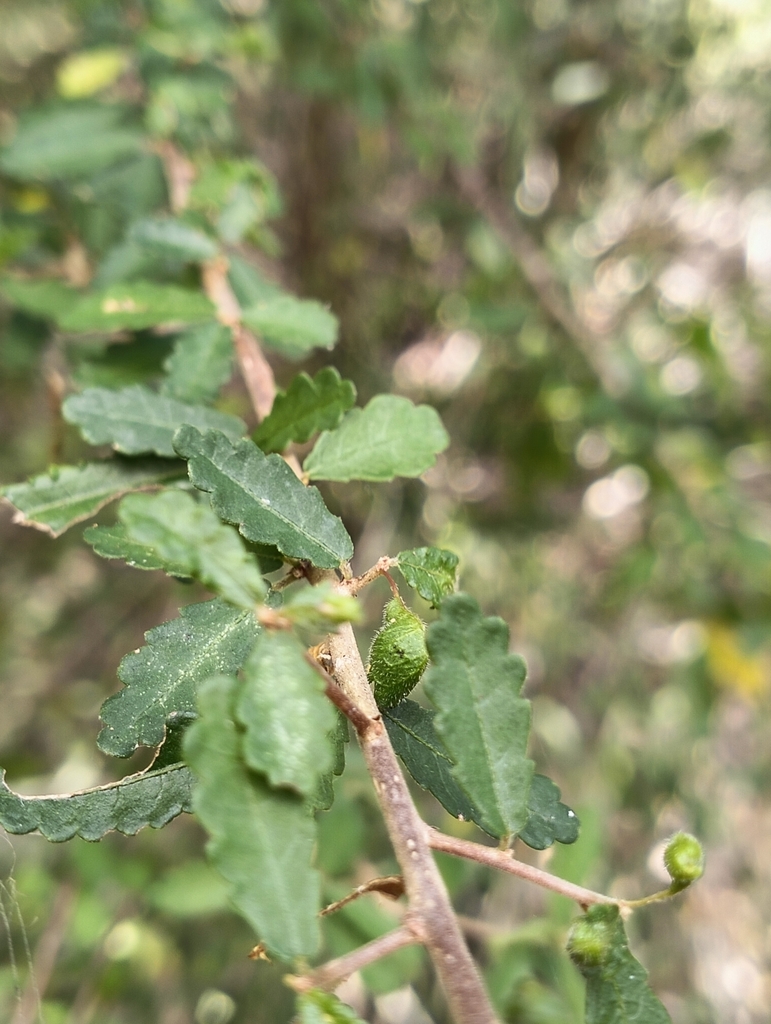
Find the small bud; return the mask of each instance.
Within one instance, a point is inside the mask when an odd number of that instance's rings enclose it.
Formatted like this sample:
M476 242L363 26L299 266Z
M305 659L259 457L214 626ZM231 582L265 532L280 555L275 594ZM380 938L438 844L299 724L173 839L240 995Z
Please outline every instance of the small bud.
M595 907L586 915L574 921L568 934L567 949L569 956L579 969L588 969L599 967L606 959L612 948L614 930L618 913L615 907L609 908L611 913L605 913L606 907Z
M369 655L368 675L379 708L390 708L401 702L415 686L425 670L428 660L428 654L425 641L425 623L397 597L390 601L384 609L383 625L373 639Z
M704 853L701 843L692 835L682 832L677 832L669 841L664 852L664 862L672 881L672 889L678 891L687 887L702 876L704 869Z

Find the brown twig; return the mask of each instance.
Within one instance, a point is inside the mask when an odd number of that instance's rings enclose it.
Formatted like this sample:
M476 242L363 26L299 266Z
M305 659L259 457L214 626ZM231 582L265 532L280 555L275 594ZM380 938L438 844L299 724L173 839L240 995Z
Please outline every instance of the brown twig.
M316 988L334 990L355 972L404 947L421 941L420 932L415 930L407 923L398 928L342 956L303 976L286 976L285 981L291 988L300 993Z
M276 394L276 387L273 372L255 335L242 325L238 325L233 331L237 359L254 407L257 417L260 422L270 413Z
M260 422L270 413L276 393L276 387L273 372L263 353L257 337L242 324L240 306L228 280L228 262L225 256L219 255L202 264L202 281L205 293L216 308L216 315L220 322L231 328L237 360L257 417ZM172 142L157 143L156 149L163 162L173 212L178 213L186 208L196 173L194 165Z
M359 736L363 736L371 729L383 730L382 720L378 711L376 717L371 717L360 708L337 683L334 679L310 652L306 652L306 658L309 662L323 678L325 683L325 693L328 698L351 722Z
M328 905L320 911L319 916L326 916L338 911L362 896L372 893L378 893L394 901L404 895L404 882L401 875L391 875L372 879L358 886L342 898Z
M429 846L433 849L505 871L573 900L584 908L599 903L613 904L623 906L624 902L582 887L515 859L511 852L485 846L466 840L445 835L426 826L427 840Z
M365 587L381 576L385 576L389 578L388 570L398 564L398 559L383 556L368 570L359 576L346 580L339 585L339 589L343 592L351 596L355 596Z
M170 204L174 213L181 213L188 205L190 191L196 175L195 168L191 161L170 141L165 140L155 143L155 149L163 162L165 175L168 184Z
M227 277L228 263L226 257L218 256L203 265L202 272L204 289L211 302L215 305L219 321L232 329L237 360L257 417L260 422L270 413L276 393L276 386L273 372L254 334L241 323L241 309Z

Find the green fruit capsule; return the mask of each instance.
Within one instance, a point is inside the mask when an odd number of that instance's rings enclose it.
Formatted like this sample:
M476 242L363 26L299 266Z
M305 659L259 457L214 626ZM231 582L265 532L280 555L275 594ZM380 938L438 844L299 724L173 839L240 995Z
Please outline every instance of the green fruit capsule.
M425 641L425 623L407 607L400 598L395 597L384 608L383 625L373 639L369 654L368 676L379 708L390 708L401 702L413 689L422 675L428 662L428 654Z
M704 867L704 855L702 846L698 839L692 835L682 832L677 832L669 841L665 850L664 857L665 866L672 880L672 889L676 891L684 889L703 875Z
M573 962L583 971L601 966L607 958L613 947L613 937L618 911L616 907L599 905L592 908L582 917L574 921L568 934L567 951Z

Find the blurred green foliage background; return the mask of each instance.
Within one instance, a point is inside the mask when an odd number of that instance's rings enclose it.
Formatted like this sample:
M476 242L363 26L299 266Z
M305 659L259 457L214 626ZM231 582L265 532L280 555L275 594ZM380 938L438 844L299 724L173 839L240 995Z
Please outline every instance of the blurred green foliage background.
M533 755L583 819L579 843L532 858L571 879L632 898L661 885L661 841L680 826L701 835L709 852L706 877L675 904L643 911L631 923L632 942L676 1024L753 1024L767 1021L771 986L771 746L767 738L771 676L771 400L771 4L764 0L8 0L0 6L0 133L9 142L24 111L111 105L156 146L102 165L84 142L81 165L56 180L6 171L0 183L0 259L7 266L80 284L145 276L177 281L179 265L142 266L122 242L128 224L167 202L157 153L168 139L205 161L257 157L261 170L230 197L234 247L298 293L327 302L342 321L342 340L331 361L358 385L362 400L389 389L438 406L453 444L424 480L383 486L333 485L326 491L357 542L356 570L419 542L447 546L461 555L461 585L512 626L513 647L527 658L534 713ZM227 908L220 883L203 863L203 835L190 819L178 819L162 832L53 847L38 836L0 840L0 1018L19 1024L39 1020L27 964L32 957L46 1024L279 1024L292 1018L292 1001L276 967L245 958L254 937ZM0 760L13 787L27 793L70 791L116 776L94 745L99 705L117 687L116 664L149 630L195 598L191 587L96 559L74 530L60 541L14 526L6 509L0 517ZM35 318L3 307L0 340L0 479L8 483L84 452L57 412L62 393L74 387L152 379L170 350L167 340L150 334L132 347L69 344ZM573 910L565 901L459 863L442 864L503 1016L513 1024L581 1021L582 989L559 948ZM394 865L364 770L353 751L333 809L323 820L319 858L340 883L329 898ZM364 1017L387 1024L445 1019L421 954L410 951L373 969L346 991ZM327 952L336 954L390 926L389 908L360 900L328 925ZM246 392L234 379L224 405L248 415ZM387 593L379 584L365 596L373 628ZM466 833L426 799L427 819ZM289 382L294 368L275 359L278 383ZM200 208L214 201L199 175Z

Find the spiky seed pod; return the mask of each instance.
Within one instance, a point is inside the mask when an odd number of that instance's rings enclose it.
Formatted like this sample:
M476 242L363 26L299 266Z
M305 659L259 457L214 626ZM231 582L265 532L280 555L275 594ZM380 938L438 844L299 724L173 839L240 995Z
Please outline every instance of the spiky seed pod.
M390 708L401 702L411 691L420 679L428 662L428 654L425 641L425 623L405 605L401 598L395 597L385 606L382 627L376 634L370 648L367 672L379 708Z
M665 866L672 880L672 890L681 890L687 887L694 881L702 876L704 869L704 853L701 844L697 838L687 833L677 832L669 841L665 850L664 857Z

